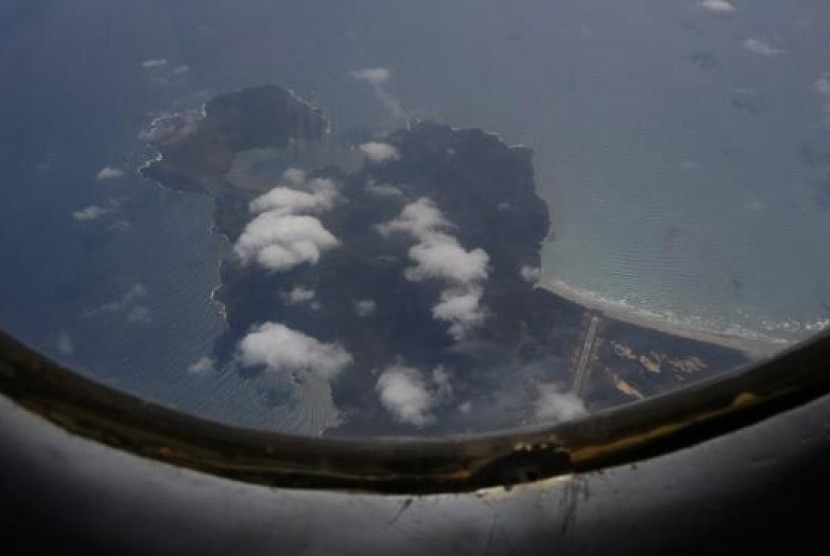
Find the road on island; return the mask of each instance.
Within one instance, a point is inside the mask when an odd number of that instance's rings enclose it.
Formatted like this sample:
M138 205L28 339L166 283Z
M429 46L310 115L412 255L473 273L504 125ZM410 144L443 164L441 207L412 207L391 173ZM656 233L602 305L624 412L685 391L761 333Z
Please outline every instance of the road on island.
M589 364L593 353L599 326L602 320L602 312L592 312L590 321L582 344L580 353L576 359L576 364L574 370L574 376L571 389L571 392L577 395L582 395L590 365Z

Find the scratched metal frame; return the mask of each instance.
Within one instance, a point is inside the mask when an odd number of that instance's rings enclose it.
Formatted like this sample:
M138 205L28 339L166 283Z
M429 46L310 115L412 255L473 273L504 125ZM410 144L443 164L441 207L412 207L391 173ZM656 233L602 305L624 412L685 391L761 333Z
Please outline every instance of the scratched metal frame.
M0 332L0 392L21 407L44 418L71 433L137 455L226 478L268 486L404 494L475 491L482 488L513 485L635 462L710 439L802 404L830 392L830 333L826 333L769 359L677 391L567 422L478 435L433 438L329 439L314 439L239 428L202 420L96 384L51 361L8 336Z

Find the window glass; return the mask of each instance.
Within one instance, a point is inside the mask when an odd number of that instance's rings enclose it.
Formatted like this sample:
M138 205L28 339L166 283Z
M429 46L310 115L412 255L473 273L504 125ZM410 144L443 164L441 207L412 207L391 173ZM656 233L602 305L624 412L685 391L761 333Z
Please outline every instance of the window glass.
M758 361L818 332L830 322L830 105L830 5L822 0L632 0L345 2L179 0L174 2L10 1L0 9L0 327L92 380L212 420L303 435L377 436L473 433L568 419L657 395Z

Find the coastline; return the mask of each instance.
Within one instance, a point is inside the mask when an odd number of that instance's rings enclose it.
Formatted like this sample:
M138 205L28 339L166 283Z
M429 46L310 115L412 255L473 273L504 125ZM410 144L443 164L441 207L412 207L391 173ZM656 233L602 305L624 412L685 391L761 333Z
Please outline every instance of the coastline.
M751 359L756 360L769 357L794 344L783 341L779 342L686 326L655 315L641 313L605 302L592 297L589 292L584 292L559 281L542 279L535 287L546 290L563 299L581 306L587 310L599 311L606 317L614 320L676 336L740 351Z
M674 336L740 351L752 359L767 357L789 346L793 342L746 333L714 330L703 323L699 325L680 322L667 316L634 309L598 297L593 294L560 281L543 279L534 287L544 289L562 299L578 306L587 311L599 312L609 319ZM177 191L190 191L190 188L172 187L157 176L147 176L146 170L167 160L163 148L171 142L169 137L156 138L155 145L151 134L164 122L179 115L165 114L154 119L145 133L146 137L157 150L156 156L144 162L139 170L141 174L165 188ZM289 89L283 91L290 102L299 105L309 113L320 117L326 125L322 132L324 136L330 131L330 123L309 103ZM227 328L227 308L216 298L223 284L219 283L211 292L210 298L218 307L218 311ZM525 150L532 153L531 149L521 145L507 146L498 133L480 130L484 135L505 145L510 150ZM546 242L556 237L562 214L553 214ZM202 104L197 122L207 122L207 106L214 100ZM212 231L224 237L226 242L230 239L219 231L214 221ZM255 90L243 89L238 92L222 96L238 95ZM460 128L449 126L450 130L455 131L480 128ZM553 203L554 211L561 210L560 203ZM185 139L180 135L172 138L174 142ZM215 198L206 187L201 191ZM270 149L270 146L258 146L257 149ZM407 127L412 130L413 124L410 120ZM236 162L236 156L230 170Z

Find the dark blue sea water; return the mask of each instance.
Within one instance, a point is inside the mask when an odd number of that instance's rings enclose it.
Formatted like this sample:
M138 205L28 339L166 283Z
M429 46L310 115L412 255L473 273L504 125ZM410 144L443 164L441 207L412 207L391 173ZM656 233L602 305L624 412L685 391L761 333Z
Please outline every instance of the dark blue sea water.
M211 206L205 198L162 190L140 178L135 170L152 155L136 137L154 116L198 105L208 97L246 85L272 82L288 86L333 115L335 133L365 126L391 129L411 117L426 117L498 131L507 142L534 148L539 192L553 208L556 238L544 248L545 281L580 298L673 322L786 342L808 336L826 324L830 313L830 158L830 92L821 85L830 68L830 5L821 0L732 2L733 11L713 13L694 0L558 1L300 2L241 1L87 2L4 2L0 16L0 326L95 379L186 410L238 423L267 426L278 421L255 381L241 381L234 373L188 373L188 368L207 353L223 326L210 297L224 243L209 232ZM383 66L393 73L382 94L350 76L350 71ZM94 204L108 213L93 220L79 221L72 214ZM122 179L99 181L95 174L108 165L126 172Z

